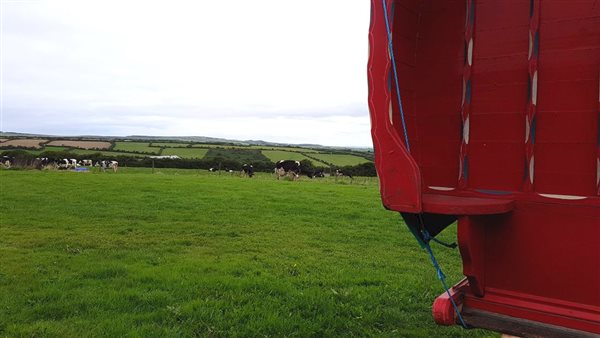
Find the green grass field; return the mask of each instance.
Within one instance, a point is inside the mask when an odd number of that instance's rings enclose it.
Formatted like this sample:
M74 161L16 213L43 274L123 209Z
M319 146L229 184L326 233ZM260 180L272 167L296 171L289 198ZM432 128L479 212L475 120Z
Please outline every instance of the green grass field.
M95 154L99 153L107 157L125 156L136 157L141 157L150 156L148 155L137 153L131 153L115 151L104 151L94 150L78 149L74 149L69 152L76 154L82 155L91 154Z
M358 156L341 154L329 154L319 153L317 154L310 154L310 156L322 160L326 162L331 163L336 166L352 166L357 165L363 163L370 162L366 159Z
M165 147L169 148L176 147L186 147L190 144L188 143L179 143L161 142L152 142L151 145L151 147Z
M293 147L275 147L259 146L255 146L253 145L248 147L253 149L270 150L284 150L296 152L313 153L317 153L317 150L307 148Z
M141 152L153 154L158 154L161 149L154 147L150 147L148 142L126 142L116 142L113 150L123 152Z
M242 163L267 162L268 158L263 155L260 150L254 149L230 149L210 148L206 154L205 159L223 159L236 161Z
M242 146L236 146L220 144L211 144L200 143L196 144L192 144L192 147L207 148L214 148L233 149L237 149L241 147Z
M430 315L431 302L443 291L426 254L417 244L396 214L382 208L375 180L362 184L336 184L330 180L277 181L270 174L258 174L254 179L243 179L236 175L219 175L197 170L160 170L123 168L117 173L0 170L0 336L78 337L83 336L223 337L248 336L282 336L497 337L494 333L435 326ZM451 283L461 279L459 252L439 247L434 248ZM452 241L456 231L452 227L440 235L442 240Z
M50 151L60 152L71 151L72 148L55 146L46 146L42 148L34 150L30 149L22 149L26 152L37 156L43 152Z
M200 159L204 158L204 157L208 151L208 149L196 148L164 148L163 151L161 155L177 155L181 157L182 158L196 158Z

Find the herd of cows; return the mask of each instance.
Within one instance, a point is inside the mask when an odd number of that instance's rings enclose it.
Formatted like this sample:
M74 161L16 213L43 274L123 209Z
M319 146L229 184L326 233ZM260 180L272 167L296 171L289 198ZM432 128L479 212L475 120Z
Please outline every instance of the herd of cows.
M114 160L102 160L95 163L91 160L63 159L53 159L44 157L42 158L36 158L32 166L39 169L49 168L61 170L75 170L82 167L100 167L103 171L110 169L117 173L119 163ZM298 179L301 175L305 175L310 178L320 178L325 177L324 171L320 169L313 170L309 169L302 170L300 162L295 160L281 160L276 163L274 170L275 175L278 180L284 177L288 177L292 180ZM250 178L254 176L254 169L252 165L244 164L241 171L241 175ZM3 156L0 165L6 168L10 168L14 162L14 158L9 156ZM352 179L352 175L345 173L338 169L333 174L336 176L346 176ZM210 167L209 171L214 172L219 170ZM226 169L226 171L232 173L235 171Z
M38 169L43 169L48 168L61 170L76 169L82 167L99 167L104 171L107 169L111 169L116 173L118 169L118 162L114 160L104 160L98 161L94 164L92 160L86 159L82 160L61 158L57 159L44 157L40 158L36 158L32 164L32 166ZM6 168L10 168L15 162L14 157L8 156L2 156L1 165Z
M301 162L294 160L281 160L277 162L273 172L278 180L284 177L288 177L292 180L297 180L302 174L310 178L322 178L326 176L323 169L306 169L302 170ZM241 176L250 178L254 176L254 169L252 165L247 164L243 164L241 172ZM353 176L338 169L333 173L336 177L345 176L352 179ZM219 172L219 168L209 168L209 172ZM224 168L223 172L233 173L236 171Z
M309 169L302 170L300 162L295 160L281 160L276 163L276 167L274 169L274 173L278 180L283 177L288 177L293 180L299 179L300 175L305 175L310 178L320 178L325 177L324 171L320 169L313 170ZM242 171L245 176L252 177L253 173L253 169L251 165L244 164ZM339 169L335 171L335 176L347 176L352 178L352 176L343 172Z

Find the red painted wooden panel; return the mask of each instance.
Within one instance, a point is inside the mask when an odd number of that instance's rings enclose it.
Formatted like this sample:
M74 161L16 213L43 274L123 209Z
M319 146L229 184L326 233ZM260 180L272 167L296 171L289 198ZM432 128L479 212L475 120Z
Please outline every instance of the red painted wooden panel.
M525 164L525 121L524 114L527 102L529 23L529 1L490 1L476 3L474 56L472 72L472 107L470 117L469 172L468 184L469 188L508 191L517 191L522 188Z

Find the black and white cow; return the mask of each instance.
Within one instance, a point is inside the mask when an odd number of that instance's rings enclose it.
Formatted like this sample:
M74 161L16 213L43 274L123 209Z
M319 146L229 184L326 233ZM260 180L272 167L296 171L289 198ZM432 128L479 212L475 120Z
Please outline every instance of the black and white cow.
M2 159L0 165L7 169L11 168L11 167L14 162L14 158L10 156L2 156Z
M57 165L58 169L68 169L70 166L70 160L68 159L58 159L57 161Z
M50 165L51 162L49 158L45 157L41 158L36 158L34 162L34 167L35 165L36 169L41 169L45 168Z
M116 173L118 169L118 165L119 165L117 161L113 160L111 161L109 161L109 163L108 167L113 169L113 173L114 172Z
M274 171L278 180L282 177L287 175L293 180L297 179L300 174L300 162L293 160L279 160L276 164Z
M250 178L252 178L254 174L254 170L252 165L244 164L243 163L242 170L242 176L247 176Z
M92 166L92 160L86 159L85 159L79 162L80 167L81 166Z
M342 177L340 176L345 176L351 178L349 179L353 179L353 177L351 173L347 172L343 172L342 170L336 169L335 174L335 176Z
M325 177L324 173L322 169L317 170L311 171L310 171L306 173L307 176L312 179L313 178L321 178Z
M99 166L103 172L107 170L105 169L111 169L114 171L112 172L117 172L118 168L118 162L113 160L104 160L97 162L95 166Z
M218 172L218 169L216 168L212 168L212 167L207 170L210 172Z

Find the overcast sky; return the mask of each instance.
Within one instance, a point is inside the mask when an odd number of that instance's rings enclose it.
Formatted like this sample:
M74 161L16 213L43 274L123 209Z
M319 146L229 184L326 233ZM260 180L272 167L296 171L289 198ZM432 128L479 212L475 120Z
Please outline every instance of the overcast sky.
M369 2L340 0L270 0L122 1L1 0L1 130L62 135L151 135L206 136L239 139L259 139L278 142L354 146L371 146L368 115L366 66L368 53Z

